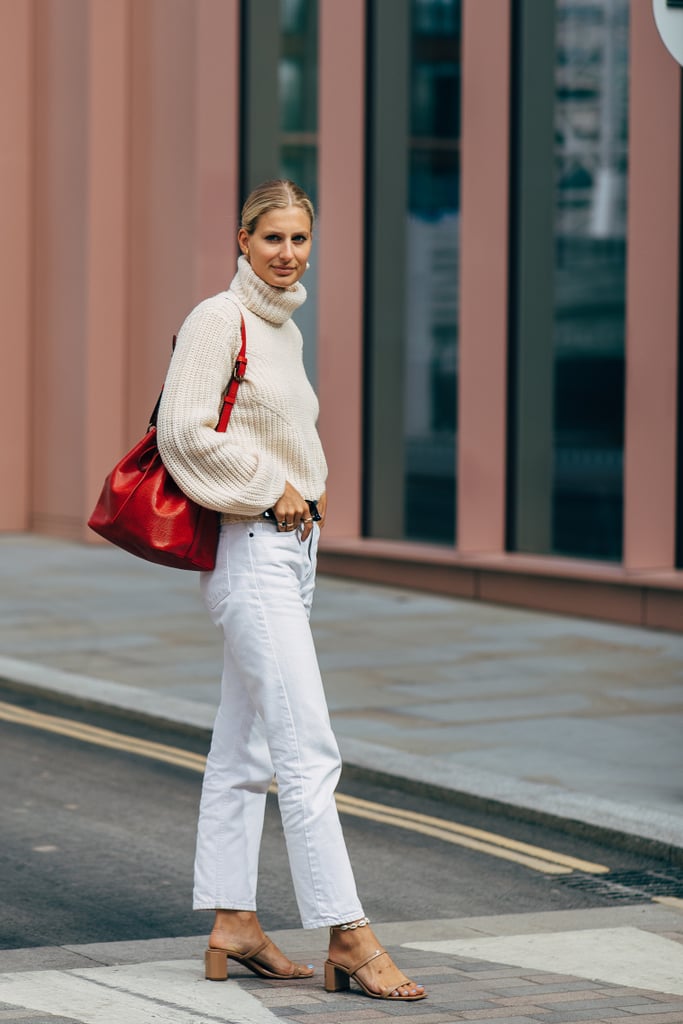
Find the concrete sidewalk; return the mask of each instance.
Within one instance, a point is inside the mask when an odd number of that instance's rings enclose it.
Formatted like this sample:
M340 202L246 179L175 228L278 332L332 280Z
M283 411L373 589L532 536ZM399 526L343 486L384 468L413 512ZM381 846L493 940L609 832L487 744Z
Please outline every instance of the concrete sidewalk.
M203 939L199 937L0 952L0 1021L16 1024L317 1024L361 1024L401 1019L402 1024L456 1024L465 1020L495 1024L628 1024L681 1024L683 1020L683 910L649 904L631 907L378 925L380 937L394 957L428 988L428 999L403 1005L365 998L353 984L351 992L325 993L321 984L326 936L324 932L273 932L273 936L292 956L315 964L316 977L294 982L264 982L231 962L227 984L205 983L202 972Z
M313 626L333 722L346 763L406 785L422 784L455 792L474 802L499 805L516 814L619 837L634 848L647 843L657 852L683 852L683 635L543 614L322 577L314 603ZM212 726L220 679L221 637L209 622L198 595L198 576L150 565L109 546L85 546L29 535L0 536L0 678L72 700L116 708L130 714L207 730Z
M483 805L494 803L521 817L538 817L682 858L683 816L680 803L683 699L683 637L323 579L314 610L314 629L334 724L347 763L392 779L398 786L428 785ZM325 931L273 933L290 955L316 963L318 977L290 983L262 982L235 964L226 985L204 983L201 966L204 937L0 951L0 1021L15 1024L333 1024L388 1020L399 1015L405 1024L455 1024L464 1020L509 1024L613 1024L635 1019L642 1024L683 1024L683 900L664 897L657 902L594 909L376 925L380 937L404 968L430 988L428 1000L399 1006L350 993L326 994L322 988ZM211 728L220 674L221 642L200 605L196 576L146 565L110 547L87 547L25 535L0 537L0 677L13 686L204 732Z

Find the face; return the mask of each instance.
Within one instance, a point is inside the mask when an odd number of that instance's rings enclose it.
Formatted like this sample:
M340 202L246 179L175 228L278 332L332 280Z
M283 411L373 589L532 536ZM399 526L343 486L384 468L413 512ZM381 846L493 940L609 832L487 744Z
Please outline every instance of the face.
M238 232L238 243L243 253L247 255L253 270L263 281L274 287L287 288L295 285L305 272L312 243L312 233L309 215L301 208L294 205L281 209L274 209L260 216L251 235L243 228Z

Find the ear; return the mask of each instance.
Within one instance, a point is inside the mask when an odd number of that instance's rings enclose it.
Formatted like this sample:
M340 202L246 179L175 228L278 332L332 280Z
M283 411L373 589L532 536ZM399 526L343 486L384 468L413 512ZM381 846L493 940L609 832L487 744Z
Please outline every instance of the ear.
M238 232L237 238L238 244L243 254L246 255L248 251L249 245L249 235L245 228L240 228Z

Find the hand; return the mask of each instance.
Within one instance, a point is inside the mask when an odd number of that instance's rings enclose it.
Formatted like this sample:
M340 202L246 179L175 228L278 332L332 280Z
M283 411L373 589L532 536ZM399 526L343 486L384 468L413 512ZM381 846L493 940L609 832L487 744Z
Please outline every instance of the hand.
M286 481L284 493L273 506L278 532L295 532L301 528L301 539L306 540L311 533L313 522L307 502L296 489L290 483Z

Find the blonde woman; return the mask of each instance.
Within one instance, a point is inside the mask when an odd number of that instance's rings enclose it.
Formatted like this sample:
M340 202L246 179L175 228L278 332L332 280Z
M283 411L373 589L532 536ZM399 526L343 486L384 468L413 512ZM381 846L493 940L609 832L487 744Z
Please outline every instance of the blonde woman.
M307 297L301 282L311 250L315 212L308 196L291 181L270 181L256 188L245 202L237 241L241 252L230 289L198 304L183 324L165 386L158 421L158 442L163 461L181 488L198 503L221 512L221 530L215 570L202 575L201 589L209 614L224 635L224 666L221 695L202 789L195 864L194 908L216 911L206 956L206 978L225 980L229 958L266 978L289 979L310 977L313 967L292 962L263 932L256 913L258 860L267 792L275 774L280 810L298 907L304 928L330 927L329 957L325 965L325 987L331 991L348 988L351 976L371 998L414 1000L425 998L424 988L407 979L377 942L358 897L334 799L342 763L331 727L309 624L319 533L325 521L327 468L316 426L319 405L302 366L302 337L291 316ZM215 432L219 410L240 346L241 316L246 326L248 367L226 433Z

